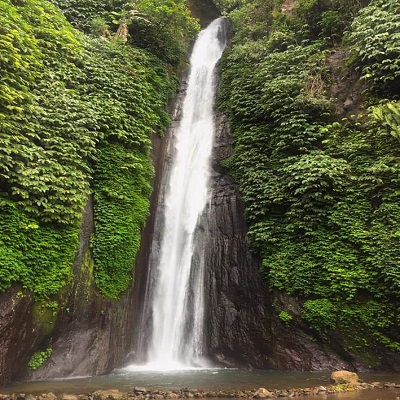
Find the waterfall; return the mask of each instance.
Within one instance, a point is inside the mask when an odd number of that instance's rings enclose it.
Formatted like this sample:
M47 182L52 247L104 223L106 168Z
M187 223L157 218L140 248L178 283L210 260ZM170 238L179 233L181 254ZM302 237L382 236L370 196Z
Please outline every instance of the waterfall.
M215 132L213 108L216 84L215 67L223 52L226 42L225 27L227 21L223 18L219 18L211 23L205 30L201 31L194 45L190 61L190 69L186 94L182 106L182 116L177 126L170 131L173 148L171 164L164 183L162 207L157 211L162 213L162 231L160 237L154 236L160 243L154 243L149 268L149 275L140 330L140 342L147 342L141 351L147 353L140 356L148 368L161 370L176 369L205 366L202 356L203 352L203 323L205 306L204 295L204 263L202 257L195 253L195 240L198 222L204 212L210 197L210 163Z

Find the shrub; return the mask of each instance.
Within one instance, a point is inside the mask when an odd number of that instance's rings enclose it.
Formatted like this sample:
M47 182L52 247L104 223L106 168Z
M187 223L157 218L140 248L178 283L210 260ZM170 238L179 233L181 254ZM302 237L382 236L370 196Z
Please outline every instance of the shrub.
M354 62L359 66L363 78L371 84L374 89L380 92L387 92L397 96L400 90L400 3L396 0L373 0L370 5L362 9L352 25L348 38L353 45L354 57Z

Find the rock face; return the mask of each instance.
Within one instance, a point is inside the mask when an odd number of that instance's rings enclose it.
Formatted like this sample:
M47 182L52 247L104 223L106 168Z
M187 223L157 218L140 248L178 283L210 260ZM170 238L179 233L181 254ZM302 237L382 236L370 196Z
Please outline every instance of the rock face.
M74 265L74 279L71 285L65 289L67 300L63 311L58 317L51 335L50 343L53 349L50 359L40 368L29 376L34 379L103 374L109 372L123 361L131 346L131 335L133 320L132 316L133 300L132 290L128 290L118 302L106 299L99 295L94 287L92 270L93 264L90 255L89 246L90 236L93 231L93 206L91 198L84 211L80 234L80 247Z
M214 0L189 0L188 3L192 14L195 18L199 18L201 26L204 27L208 25L212 21L220 16L220 12L213 1Z
M212 192L211 201L201 223L201 249L198 250L204 258L207 270L206 279L206 297L209 303L206 319L206 346L209 355L218 362L258 366L265 366L271 353L269 344L270 340L271 325L267 314L268 302L266 287L258 273L260 262L250 254L247 237L247 229L244 219L244 205L241 199L236 185L220 165L220 161L229 156L232 151L230 134L227 122L223 115L216 115L217 132L212 163Z
M32 313L33 301L30 295L21 290L19 287L14 286L5 292L0 294L0 386L4 385L16 379L21 373L21 366L28 363L30 350L34 347L38 339L38 333L35 329Z
M93 281L93 262L90 254L90 237L93 232L93 202L90 198L84 210L80 232L80 246L73 267L73 279L60 293L57 300L62 306L62 310L56 317L40 315L40 304L35 304L31 295L18 287L13 287L0 295L0 386L22 378L40 379L61 377L104 374L121 365L132 347L132 333L135 320L133 314L134 295L132 287L123 295L120 301L114 301L104 298L98 294ZM52 355L40 368L32 373L26 365L34 352L44 350L50 346L52 347Z
M273 304L281 301L293 309L294 314L299 306L294 299L278 299L275 294L268 291L267 284L262 278L259 272L261 265L260 260L253 255L249 248L244 212L244 205L236 185L221 164L222 160L230 156L233 152L231 135L228 122L223 114L216 113L217 130L212 163L212 192L210 204L202 219L199 231L198 255L204 258L207 267L206 292L208 303L205 332L206 349L209 357L220 364L250 366L259 368L311 370L346 368L354 369L355 365L349 360L331 350L325 350L310 340L305 330L300 326L289 326L281 322Z

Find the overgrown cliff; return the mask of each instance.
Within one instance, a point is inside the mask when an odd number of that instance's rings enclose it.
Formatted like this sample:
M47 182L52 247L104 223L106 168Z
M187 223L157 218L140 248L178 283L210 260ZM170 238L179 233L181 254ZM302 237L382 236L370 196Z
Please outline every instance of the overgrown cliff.
M333 350L351 362L373 368L400 368L400 270L399 221L400 79L400 4L396 1L287 0L239 1L220 1L232 20L235 32L231 46L222 63L222 80L219 101L221 109L228 114L234 138L235 153L223 162L238 184L244 200L253 251L262 258L262 273L274 297L273 305L283 325L305 331L325 348Z
M149 213L150 180L153 174L150 137L155 132L161 133L168 123L167 105L177 88L176 71L185 58L189 41L198 28L184 1L157 3L147 0L130 3L115 1L81 1L8 0L0 2L0 233L0 288L2 302L0 328L0 384L27 374L27 363L34 371L51 355L52 375L107 372L130 350L132 269L139 246L141 231ZM42 369L39 376L47 376L46 368ZM18 350L13 344L19 342Z

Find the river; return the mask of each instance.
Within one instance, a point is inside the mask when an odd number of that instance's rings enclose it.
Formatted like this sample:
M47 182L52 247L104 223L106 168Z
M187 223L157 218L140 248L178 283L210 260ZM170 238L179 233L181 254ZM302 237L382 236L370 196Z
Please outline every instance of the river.
M118 389L124 391L129 391L135 387L144 387L148 389L175 390L185 388L203 390L221 391L234 390L248 390L263 387L270 390L322 386L329 385L330 372L286 372L236 369L197 369L181 371L166 371L162 372L148 371L132 371L121 369L107 376L87 377L57 380L26 382L0 388L0 393L31 393L35 394L52 391L56 393L87 393L102 389ZM327 399L338 400L398 400L400 396L400 388L394 389L368 389L356 392L329 395L319 394L315 398L319 400ZM380 373L372 373L364 374L360 373L360 378L366 382L391 382L400 383L400 374ZM295 399L314 398L306 395Z

